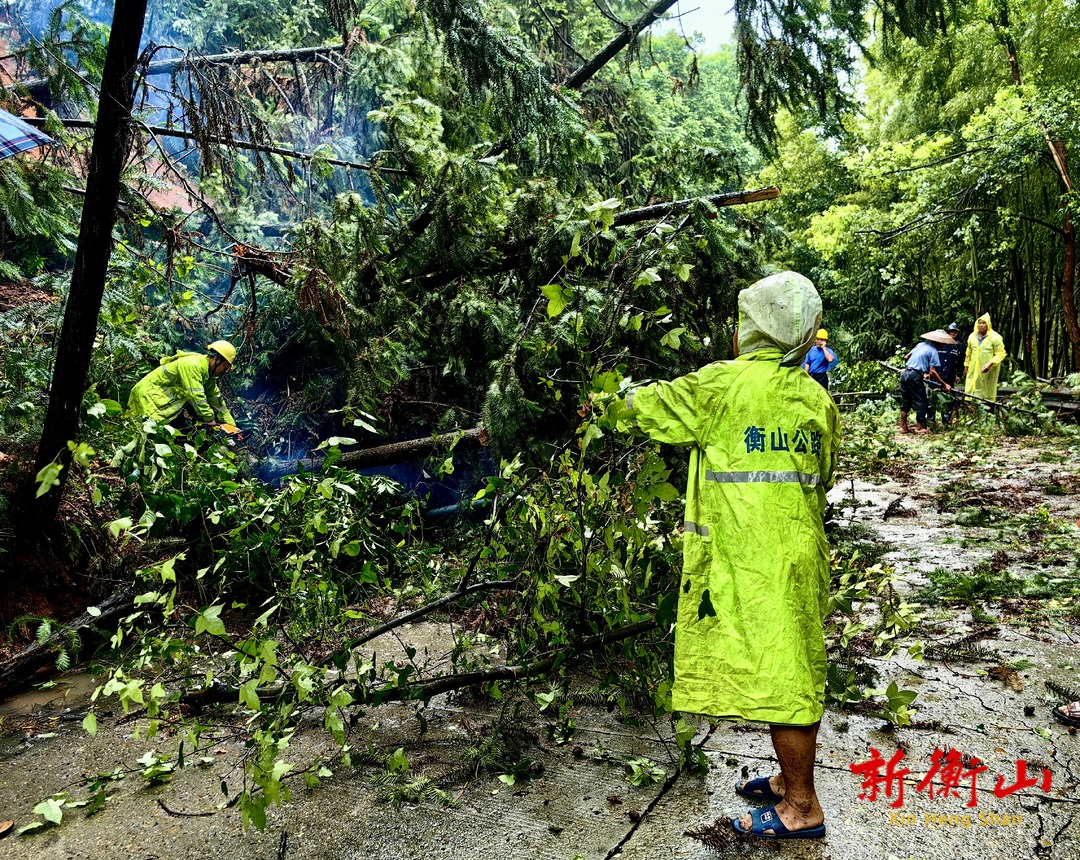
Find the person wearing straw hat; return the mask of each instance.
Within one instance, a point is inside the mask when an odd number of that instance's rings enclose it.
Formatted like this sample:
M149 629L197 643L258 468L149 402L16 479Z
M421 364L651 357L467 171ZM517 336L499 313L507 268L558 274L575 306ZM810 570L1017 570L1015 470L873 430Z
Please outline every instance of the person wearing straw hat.
M807 354L806 360L803 366L810 376L827 390L829 390L829 378L828 373L835 368L838 363L838 359L834 352L828 348L828 331L822 328L815 333L815 346L811 348Z
M914 347L906 356L906 365L900 376L901 401L900 428L901 433L913 432L908 423L908 414L914 404L916 411L916 421L914 432L921 433L928 432L927 424L929 408L925 379L930 378L938 382L946 392L951 391L952 386L944 381L938 373L941 361L934 341L942 343L952 339L945 333L938 330L921 335L923 341Z
M236 357L236 348L226 340L219 340L207 346L207 354L183 351L161 359L159 366L146 375L133 387L128 400L128 413L137 418L149 418L161 424L172 423L179 417L184 423L195 420L211 425L217 423L235 426L235 420L225 404L217 384L217 379L230 369Z

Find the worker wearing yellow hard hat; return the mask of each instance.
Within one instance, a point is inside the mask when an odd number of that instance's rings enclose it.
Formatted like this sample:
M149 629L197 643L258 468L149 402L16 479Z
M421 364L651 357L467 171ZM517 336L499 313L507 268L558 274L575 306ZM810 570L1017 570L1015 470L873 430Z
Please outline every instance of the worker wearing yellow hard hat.
M817 330L815 337L815 345L808 351L803 367L813 378L827 390L829 389L829 372L837 366L838 359L835 353L827 345L829 335L827 330L822 328Z
M236 349L229 341L218 340L208 345L206 354L181 351L172 356L162 358L159 366L143 377L132 389L128 402L128 413L136 417L149 418L159 423L173 423L186 412L186 419L212 424L217 423L235 426L235 420L225 404L217 384L217 379L230 369L236 357Z

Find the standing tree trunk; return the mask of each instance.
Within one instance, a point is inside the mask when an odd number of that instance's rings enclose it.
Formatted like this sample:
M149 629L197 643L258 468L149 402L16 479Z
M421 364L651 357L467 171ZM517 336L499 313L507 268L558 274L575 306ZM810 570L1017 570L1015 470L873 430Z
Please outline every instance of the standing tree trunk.
M1065 327L1070 347L1072 372L1080 372L1080 326L1078 322L1075 298L1076 242L1075 227L1062 199L1065 214L1063 220L1064 250L1064 261L1060 285ZM992 18L988 21L995 29L1006 52L1013 84L1019 89L1022 81L1017 49L1010 27L1009 9L1007 0L1000 3L997 19ZM1073 189L1067 160L1068 154L1063 142L1052 139L1049 129L1042 121L1036 118L1050 153L1051 159L1065 194L1071 193Z
M129 156L131 139L131 114L134 98L135 73L148 0L116 0L106 57L80 227L70 289L57 347L47 412L37 455L36 469L40 470L59 457L64 466L59 485L35 501L33 484L29 487L27 511L32 511L34 525L43 529L54 521L70 463L67 442L76 437L112 247L112 231L115 224L122 170Z
M1069 213L1065 213L1063 224L1063 230L1065 235L1064 262L1061 281L1061 292L1066 328L1071 348L1072 372L1080 372L1080 327L1078 323L1075 296L1076 251L1076 230Z

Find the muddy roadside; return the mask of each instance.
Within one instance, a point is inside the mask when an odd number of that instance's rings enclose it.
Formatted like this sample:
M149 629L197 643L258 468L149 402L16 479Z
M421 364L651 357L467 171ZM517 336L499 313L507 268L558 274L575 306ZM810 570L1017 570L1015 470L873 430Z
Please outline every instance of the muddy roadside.
M826 841L783 846L740 843L724 827L711 846L682 835L687 827L742 813L746 804L732 792L735 780L772 770L770 744L763 727L696 721L710 767L705 777L676 773L670 725L623 718L599 705L575 704L575 735L563 744L548 736L546 716L534 706L440 697L427 709L425 733L409 708L391 705L356 721L355 747L401 748L412 775L432 777L459 769L442 797L431 792L417 801L374 781L382 769L362 764L340 770L309 790L298 779L288 803L271 809L265 831L244 830L238 809L227 805L243 781L244 726L223 727L205 748L176 763L177 736L144 739L145 721L117 714L102 719L93 739L80 727L88 685L81 680L7 703L0 754L0 818L20 827L36 819L33 808L60 791L80 800L88 795L85 777L135 768L107 784L110 799L99 813L87 816L85 807L65 808L62 824L3 841L3 852L14 858L203 858L209 853L228 858L479 858L529 856L560 858L693 858L784 854L815 857L1075 858L1080 851L1080 740L1052 719L1046 683L1076 688L1080 657L1076 604L1080 467L1066 441L1011 441L960 454L945 438L902 439L904 457L894 457L873 475L848 476L832 490L838 542L857 547L896 570L896 584L922 613L918 637L936 658L916 660L904 650L875 664L880 683L918 692L911 726L898 728L864 708L826 711L820 738L818 785L829 820ZM534 767L510 781L484 770L461 770L464 752L492 737L515 743ZM987 767L947 797L916 790L939 749L962 753L965 771ZM849 767L872 759L872 749L910 770L903 799L867 785ZM174 764L168 782L154 787L139 775L150 749ZM438 634L419 627L402 632L402 641L437 641ZM297 758L322 742L313 731L296 739ZM1008 791L1030 777L1034 785Z

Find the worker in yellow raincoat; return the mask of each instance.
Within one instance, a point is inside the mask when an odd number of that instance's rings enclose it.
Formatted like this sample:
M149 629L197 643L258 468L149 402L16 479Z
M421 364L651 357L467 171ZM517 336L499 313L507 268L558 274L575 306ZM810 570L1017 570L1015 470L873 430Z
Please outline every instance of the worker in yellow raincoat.
M136 417L149 418L161 424L173 422L186 410L187 420L235 425L234 418L226 406L217 384L217 379L231 367L236 355L236 348L228 341L218 340L207 347L207 354L183 351L161 359L160 365L136 383L129 396L128 413Z
M736 360L717 362L669 382L658 382L630 392L625 405L637 428L655 441L691 447L684 531L684 566L675 633L673 706L676 710L768 722L781 773L736 784L738 794L772 804L733 821L737 830L768 838L819 838L825 835L824 815L815 791L813 777L817 730L823 712L827 662L823 626L829 597L830 559L823 523L827 488L832 485L840 432L838 412L827 391L801 369L820 323L822 303L811 281L795 272L785 272L765 278L738 294L739 322L735 344Z
M965 392L996 403L1000 366L1007 356L1002 337L992 329L989 313L984 313L977 321L974 330L968 339L964 364L965 382Z

